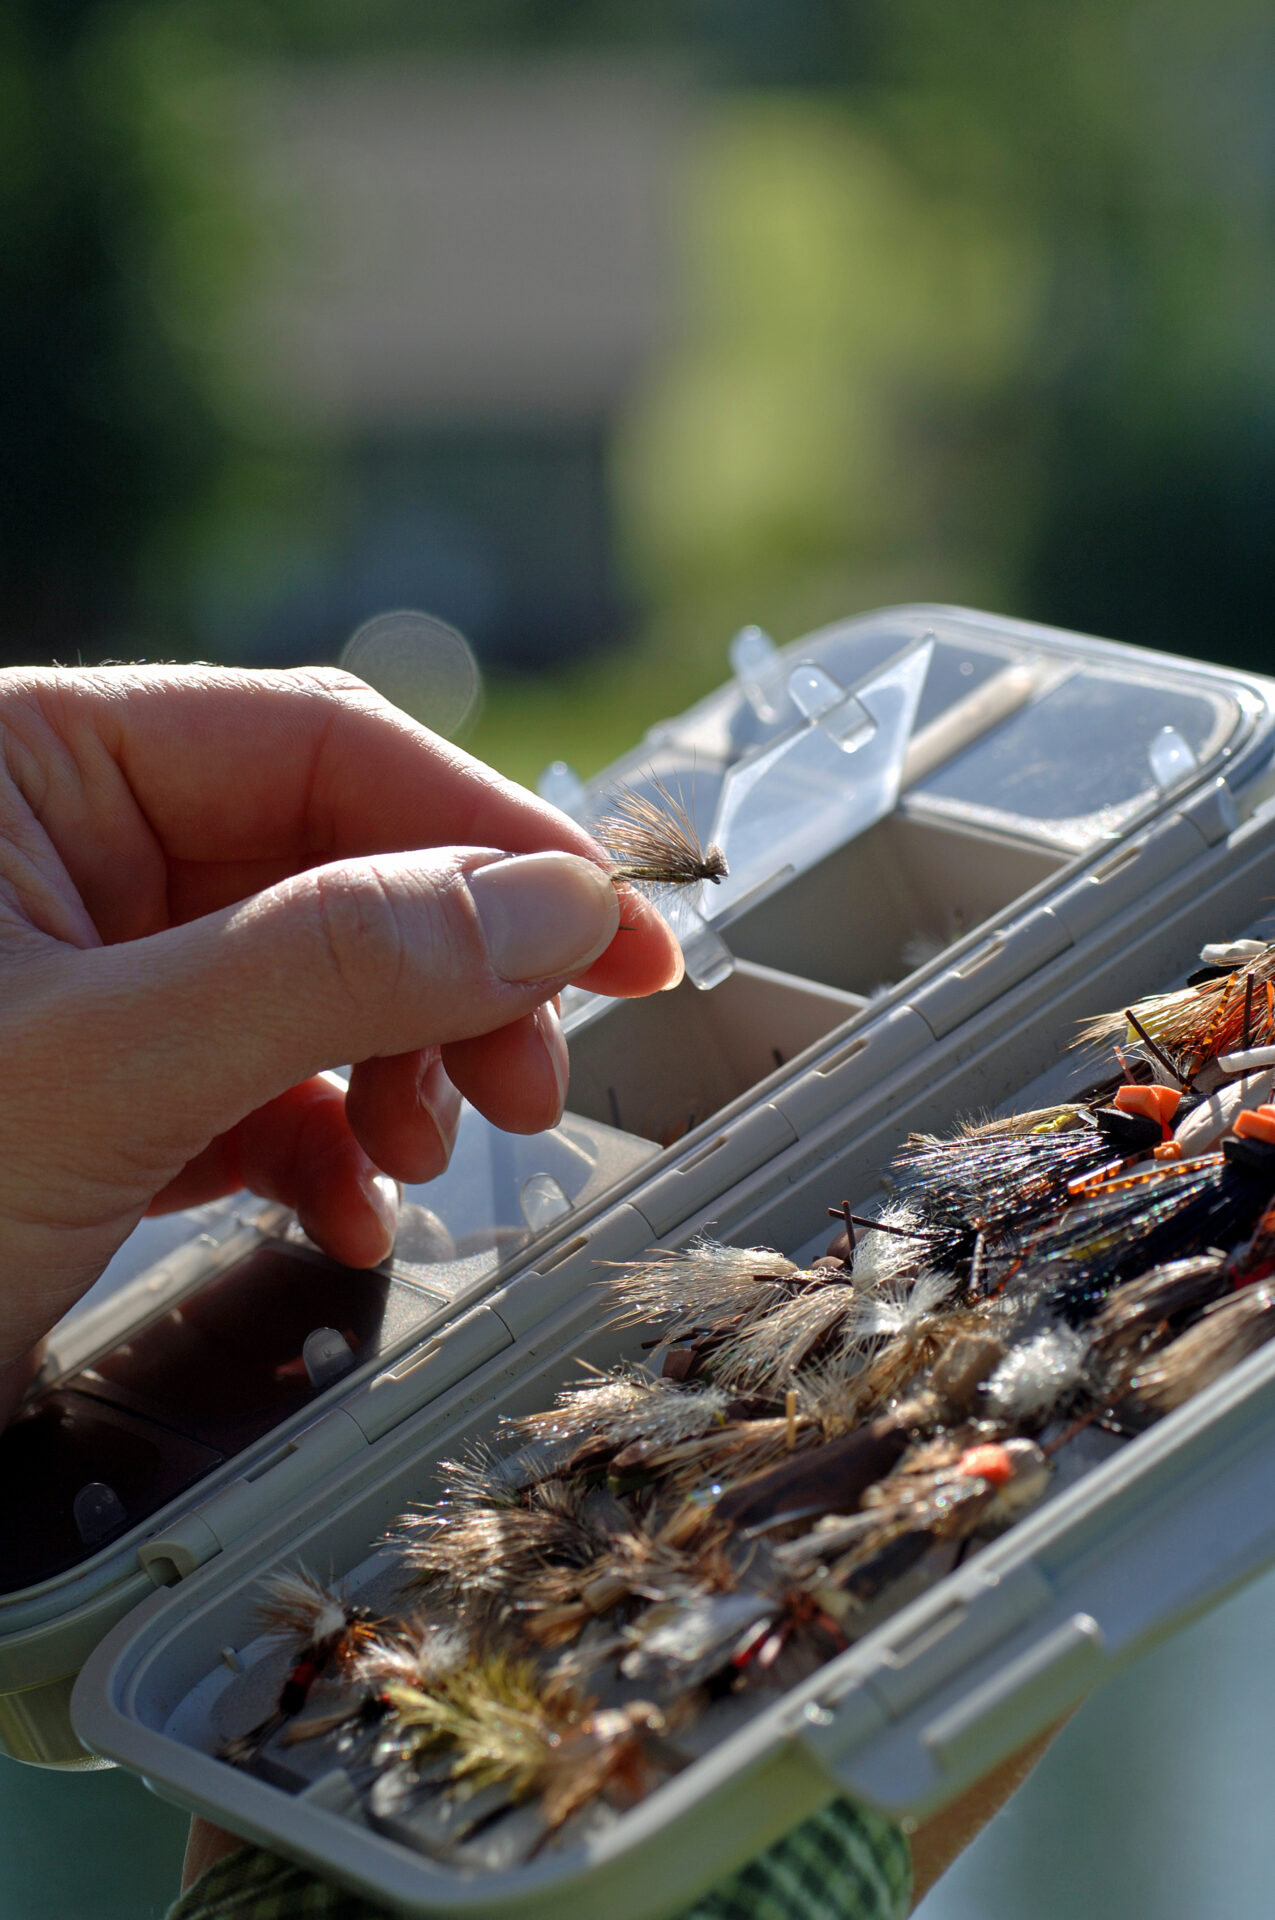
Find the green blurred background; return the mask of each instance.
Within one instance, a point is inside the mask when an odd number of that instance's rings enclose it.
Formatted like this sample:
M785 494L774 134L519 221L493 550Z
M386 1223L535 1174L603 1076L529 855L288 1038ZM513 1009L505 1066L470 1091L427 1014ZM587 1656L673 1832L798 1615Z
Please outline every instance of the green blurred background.
M478 649L490 695L474 748L525 779L553 752L591 770L722 677L725 638L747 620L786 640L825 619L898 599L947 598L1248 665L1264 665L1275 555L1270 529L1275 423L1275 283L1271 269L1275 20L1258 0L945 3L938 0L440 0L240 0L11 0L0 16L0 413L8 480L0 506L0 643L7 659L206 658L254 663L332 659L360 619L390 605L424 606L459 625Z
M784 642L821 621L904 598L959 601L1269 670L1275 456L1275 15L1256 0L985 0L975 8L930 0L498 0L10 0L0 13L0 662L197 659L273 665L334 658L359 622L388 606L426 607L460 626L483 662L488 701L468 745L524 781L559 755L589 773L722 678L728 635L753 620ZM1066 1914L1265 1914L1275 1849L1261 1840L1272 1775L1269 1589L1259 1587L1110 1689L1065 1737L1032 1786L924 1908L928 1920L1053 1920ZM182 1821L121 1775L59 1779L0 1765L0 1914L35 1920L158 1914L172 1882Z

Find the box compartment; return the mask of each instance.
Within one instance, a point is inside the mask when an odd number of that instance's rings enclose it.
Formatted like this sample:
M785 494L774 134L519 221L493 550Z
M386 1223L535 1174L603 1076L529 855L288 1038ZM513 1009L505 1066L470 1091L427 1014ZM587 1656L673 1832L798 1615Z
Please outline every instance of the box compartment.
M712 993L701 993L685 979L675 990L646 999L611 1003L606 1011L571 1034L570 1110L668 1147L867 1006L864 998L745 961Z
M629 1258L664 1235L675 1242L704 1227L793 1248L819 1228L826 1184L859 1192L910 1110L921 1125L1003 1096L1002 1041L1025 1076L1032 1048L1058 1048L1057 1023L1036 1022L1040 993L1082 988L1088 935L1131 926L1163 872L1161 841L1226 866L1227 778L1238 788L1270 759L1272 684L1114 645L959 610L905 607L837 624L774 657L773 718L765 720L742 676L658 731L604 777L607 784L664 771L703 815L742 752L766 752L798 718L791 674L814 660L847 691L905 649L934 642L932 662L902 762L895 810L823 858L780 850L765 814L740 863L740 891L720 926L737 970L709 994L687 986L647 1003L571 1005L572 1109L553 1133L525 1140L501 1134L467 1110L448 1175L408 1194L387 1310L366 1333L332 1308L322 1314L362 1363L340 1383L313 1393L296 1375L294 1350L273 1359L301 1403L280 1424L64 1575L0 1600L0 1740L27 1758L64 1765L78 1754L65 1715L68 1679L101 1635L160 1582L179 1579L196 1606L203 1560L226 1562L220 1604L244 1609L269 1556L304 1550L310 1488L322 1570L352 1563L405 1488L473 1388L473 1419L489 1421L498 1404L532 1406L554 1383L534 1370L554 1349L556 1310L575 1352L613 1358L590 1280L599 1261ZM1135 697L1135 728L1119 723L1119 808L1085 817L1068 839L1029 815L1018 774L1044 760L1068 793L1073 752L1113 764L1106 740L1079 739L1049 696L1075 675L1109 673L1114 687L1205 691L1214 731ZM123 1324L108 1288L53 1340L53 1389L156 1314ZM1143 770L1165 716L1186 730L1169 774L1123 779L1123 758ZM379 1462L356 1524L337 1520L342 1489L364 1484L370 1444ZM123 1400L137 1382L114 1382L110 1396L121 1412L183 1421L146 1387L146 1408ZM415 1455L398 1470L399 1423L419 1416ZM164 1313L187 1291L179 1253L162 1294ZM589 789L568 779L558 799L590 818ZM859 776L845 738L835 764L837 793ZM1097 885L1097 865L1119 859L1119 874ZM986 793L979 754L1003 784ZM235 1556L245 1533L258 1542L246 1561ZM1025 751L1002 752L1006 725ZM946 985L940 1022L933 990Z
M1011 1530L781 1699L754 1701L715 1748L584 1847L544 1856L523 1868L475 1875L450 1869L334 1812L334 1785L296 1796L214 1759L216 1703L234 1681L220 1648L249 1664L263 1649L253 1621L254 1583L272 1568L299 1562L348 1573L352 1590L385 1594L386 1559L375 1538L400 1511L437 1491L435 1464L489 1438L498 1419L541 1410L589 1367L642 1358L643 1329L607 1327L597 1291L588 1285L385 1437L376 1459L351 1462L271 1529L196 1579L163 1621L117 1632L86 1673L77 1705L80 1727L196 1805L411 1913L463 1912L476 1917L647 1915L686 1899L844 1785L896 1812L935 1806L1082 1696L1108 1669L1275 1557L1275 1490L1256 1500L1247 1469L1242 1499L1228 1497L1240 1452L1275 1443L1275 1348L1268 1347L1193 1402L1113 1453L1104 1435L1080 1444L1084 1472ZM884 1095L891 1109L877 1130L830 1127L779 1158L765 1179L789 1198L759 1202L750 1180L724 1192L668 1239L682 1245L707 1223L739 1245L768 1238L807 1258L830 1230L819 1220L829 1193L871 1200L876 1167L911 1126L938 1124L972 1103L958 1091L985 1059L984 1084L1012 1109L1062 1097L1092 1073L1092 1063L1064 1051L1076 1015L1173 981L1203 939L1239 935L1261 896L1275 834L1275 813L1240 831L1233 858L1207 882L1186 871L1147 903L1136 930L1107 926L1065 981L1025 983L989 1014L972 1050L950 1046ZM1194 1514L1205 1511L1217 1553L1214 1579L1202 1565ZM767 1230L794 1224L791 1196L800 1197L806 1245ZM1023 1046L1023 1017L1034 1013L1043 1030L1039 1048Z
M869 1009L873 1000L1067 866L1067 856L1057 850L910 811L899 811L730 921L724 936L737 958L734 972L720 986L703 993L686 980L673 992L633 1001L590 1003L586 1019L570 1026L570 1111L669 1148L816 1043Z
M893 986L1064 868L1068 856L1051 848L942 820L926 819L921 811L906 806L733 920L725 937L738 957L767 967L783 967L846 993L869 997Z

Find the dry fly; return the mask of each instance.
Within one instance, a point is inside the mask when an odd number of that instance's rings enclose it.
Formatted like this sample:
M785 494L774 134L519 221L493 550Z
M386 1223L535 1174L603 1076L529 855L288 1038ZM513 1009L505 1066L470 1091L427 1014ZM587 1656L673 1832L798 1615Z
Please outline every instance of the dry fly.
M587 1567L610 1546L614 1532L580 1486L552 1479L533 1487L524 1506L495 1508L447 1504L408 1515L402 1523L408 1564L426 1580L441 1578L451 1584L459 1598L473 1593L495 1595L507 1601L515 1600L524 1584L545 1566Z
M1186 1314L1195 1315L1218 1298L1230 1292L1234 1283L1226 1258L1213 1250L1205 1254L1164 1263L1114 1289L1093 1320L1089 1363L1105 1381L1109 1397L1118 1398L1128 1384L1129 1376L1151 1347L1164 1344Z
M394 1622L386 1622L373 1632L342 1671L352 1688L335 1705L294 1720L281 1731L281 1745L293 1747L361 1723L367 1727L381 1721L389 1710L384 1690L391 1682L426 1689L470 1657L470 1637L460 1628L419 1613Z
M525 1584L518 1604L528 1636L543 1647L557 1647L577 1637L587 1622L635 1600L665 1599L670 1592L691 1593L731 1583L733 1577L721 1550L726 1536L696 1513L694 1530L690 1531L680 1510L655 1532L635 1523L616 1535L609 1548L588 1566L579 1569L549 1568Z
M416 1613L383 1628L369 1639L351 1668L354 1680L377 1691L393 1680L423 1689L435 1684L443 1675L452 1672L470 1657L469 1635L453 1621L445 1621L426 1613Z
M695 1436L725 1421L730 1397L716 1387L681 1388L637 1368L620 1368L594 1383L563 1389L552 1411L522 1417L509 1424L535 1441L568 1440L583 1444L593 1438L616 1452L639 1440L659 1447Z
M636 1701L601 1713L567 1686L542 1686L535 1664L497 1652L481 1655L453 1671L427 1692L393 1681L384 1689L392 1718L391 1740L398 1758L444 1756L452 1788L470 1796L489 1788L505 1788L513 1805L538 1796L545 1827L537 1847L588 1802L603 1795L623 1805L644 1797L660 1776L684 1764L663 1739L666 1718L652 1702Z
M951 1306L950 1297L957 1283L953 1275L925 1272L905 1294L901 1287L861 1302L845 1327L844 1356L864 1355L863 1371L845 1382L845 1399L841 1402L839 1422L832 1411L832 1395L828 1394L827 1415L834 1427L870 1417L900 1395L922 1368L933 1363L956 1335L982 1327L979 1315L963 1313Z
M275 1710L246 1734L225 1743L224 1757L239 1765L251 1760L260 1746L288 1720L301 1712L320 1677L349 1672L376 1630L366 1609L350 1606L304 1570L280 1573L269 1581L257 1616L270 1637L293 1641L296 1651L280 1690Z
M645 1476L657 1478L660 1495L688 1495L694 1503L718 1497L723 1488L759 1472L804 1444L810 1435L810 1423L799 1418L794 1396L792 1420L785 1414L738 1419L699 1436L657 1448L635 1445L616 1457L612 1469L618 1473L639 1471ZM695 1511L707 1512L707 1507L693 1507L676 1512L672 1524L688 1527Z
M863 1406L886 1397L938 1352L952 1323L948 1297L958 1284L954 1275L923 1271L912 1285L900 1278L881 1282L880 1288L867 1293L827 1272L811 1278L825 1280L824 1286L812 1285L789 1302L758 1320L713 1357L714 1376L729 1385L756 1390L790 1384L796 1372L814 1356L873 1359L873 1380ZM876 1365L889 1354L898 1364L890 1369L890 1388L876 1387Z
M1275 1290L1263 1283L1209 1306L1198 1321L1154 1357L1151 1364L1132 1378L1132 1394L1139 1409L1156 1416L1175 1409L1223 1375L1275 1335Z
M618 1264L618 1274L609 1287L616 1304L615 1323L625 1325L671 1322L661 1329L660 1347L709 1329L735 1334L772 1309L791 1300L795 1284L825 1277L804 1273L774 1249L730 1247L704 1237L683 1250L657 1250L642 1260Z
M702 846L685 803L657 779L649 796L630 788L620 789L614 797L614 811L597 824L596 834L615 862L611 876L614 883L637 882L683 888L706 880L717 884L730 873L726 858L719 845Z
M931 1256L930 1242L917 1207L907 1202L896 1200L883 1205L875 1217L850 1215L855 1228L852 1264L854 1284L860 1291L893 1285L918 1274ZM846 1209L828 1210L844 1217Z
M564 1690L546 1700L534 1661L499 1651L479 1652L425 1689L395 1678L385 1682L382 1693L393 1719L385 1739L399 1759L419 1758L432 1751L447 1754L451 1779L470 1793L494 1784L507 1786L515 1800L533 1791L554 1745L580 1721L582 1703Z
M822 1577L816 1574L813 1591L832 1615L848 1625L855 1612L942 1542L960 1542L979 1532L1001 1530L1042 1497L1049 1484L1051 1466L1041 1449L1023 1437L976 1445L926 1471L908 1465L867 1491L861 1512L841 1525L818 1526L805 1538L774 1549L777 1558L808 1574L817 1555L823 1562Z
M379 1623L303 1573L273 1582L262 1624L283 1641L269 1677L287 1668L272 1717L224 1752L251 1761L263 1739L310 1740L342 1728L350 1779L370 1772L421 1817L420 1847L448 1858L498 1824L486 1864L513 1845L526 1860L587 1806L627 1807L683 1762L666 1737L729 1692L783 1686L866 1630L877 1610L1039 1501L1050 1483L1050 1458L1082 1424L1100 1416L1136 1428L1177 1406L1275 1335L1275 1113L1219 1104L1212 1154L1175 1161L1167 1136L1179 1108L1214 1125L1208 1096L1135 1077L1152 1070L1116 1050L1122 1072L1073 1102L964 1127L950 1139L914 1135L891 1165L893 1201L875 1220L837 1208L843 1229L820 1263L803 1268L771 1249L700 1241L617 1266L608 1283L611 1320L647 1330L663 1374L625 1364L566 1388L549 1410L501 1421L496 1440L442 1466L439 1504L407 1519L397 1542L424 1592L404 1601L405 1618ZM1135 1003L1134 1026L1184 1066L1275 1034L1275 945L1205 951L1205 976L1184 992ZM658 785L650 799L627 793L603 833L621 879L678 885L724 875L720 851L699 848L686 810ZM1044 1448L1028 1436L1080 1415ZM1113 1038L1129 1023L1120 1014L1091 1030ZM595 1677L606 1708L583 1689Z

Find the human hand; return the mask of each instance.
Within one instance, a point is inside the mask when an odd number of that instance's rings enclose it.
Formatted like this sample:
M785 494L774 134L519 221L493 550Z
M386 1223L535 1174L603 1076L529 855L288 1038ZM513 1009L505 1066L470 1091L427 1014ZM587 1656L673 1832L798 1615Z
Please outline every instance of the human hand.
M681 978L676 941L644 899L611 886L601 850L570 820L414 723L350 675L319 669L286 673L143 668L0 672L0 1421L31 1374L33 1345L87 1288L144 1213L193 1205L244 1186L295 1207L308 1234L347 1265L375 1265L391 1249L398 1181L426 1181L447 1165L463 1093L499 1127L528 1133L557 1123L565 1095L568 1061L552 998L569 979L609 995L646 994ZM353 1061L348 1095L322 1072Z

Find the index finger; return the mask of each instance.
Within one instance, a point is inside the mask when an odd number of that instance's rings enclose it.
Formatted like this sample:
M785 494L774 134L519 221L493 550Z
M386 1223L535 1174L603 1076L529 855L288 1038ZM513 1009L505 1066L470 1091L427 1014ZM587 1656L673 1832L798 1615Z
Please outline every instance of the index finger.
M33 675L33 686L43 710L79 762L98 741L115 761L167 857L180 861L315 863L365 854L453 844L498 846L515 853L561 849L600 858L596 843L567 817L408 717L352 675L322 667L273 672L211 668L128 667Z
M170 905L183 920L214 910L292 872L353 856L449 845L495 847L518 854L562 849L608 865L604 851L570 818L410 719L353 676L325 667L275 672L215 668L130 667L21 675L43 720L70 754L80 778L46 782L39 812L74 880L100 886L93 876L126 870L119 841L140 829L162 853L168 868ZM678 973L677 943L657 914L640 911L589 971L587 984L595 991L633 995L655 991Z

